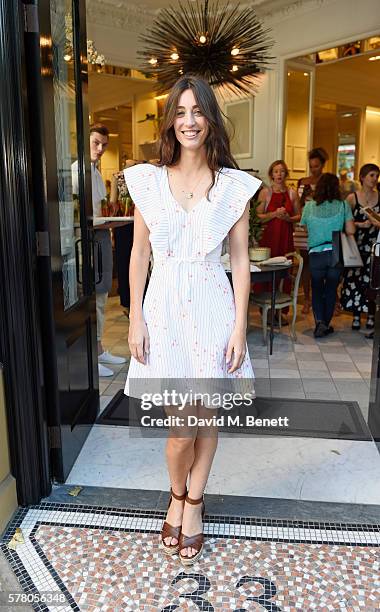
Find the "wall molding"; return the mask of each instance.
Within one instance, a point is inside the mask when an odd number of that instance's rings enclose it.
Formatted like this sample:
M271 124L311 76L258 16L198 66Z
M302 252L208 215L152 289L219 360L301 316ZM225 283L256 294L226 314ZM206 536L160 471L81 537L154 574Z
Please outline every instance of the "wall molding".
M151 25L156 13L156 11L150 9L143 4L123 3L116 0L106 0L105 2L100 0L88 0L87 5L87 21L94 24L114 28L130 30L143 29Z
M336 1L334 0L295 0L291 1L287 0L255 0L247 5L253 7L259 17L272 21L274 23L278 23L286 19L292 18L296 15L302 15L309 12L320 9L321 7Z

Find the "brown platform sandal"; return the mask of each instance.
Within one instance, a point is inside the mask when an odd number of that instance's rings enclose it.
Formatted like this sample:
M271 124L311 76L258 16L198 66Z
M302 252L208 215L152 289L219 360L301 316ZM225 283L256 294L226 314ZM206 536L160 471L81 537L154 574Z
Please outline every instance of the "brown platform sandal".
M175 527L171 525L165 521L162 528L161 535L160 545L166 554L171 555L178 553L179 547L179 541L181 529L181 525ZM168 510L173 498L179 501L181 501L185 499L187 495L187 489L183 495L176 495L170 488L170 497L168 505ZM174 545L172 544L168 545L163 541L168 537L176 538L178 542Z
M192 536L187 536L181 531L179 539L179 555L182 565L187 566L191 566L195 561L199 559L202 553L203 548L204 538L203 532ZM205 506L203 496L196 500L192 499L186 495L185 502L186 502L192 505L197 505L202 503L202 521L205 514ZM182 556L180 551L188 547L193 548L197 550L196 554L190 557L188 556Z

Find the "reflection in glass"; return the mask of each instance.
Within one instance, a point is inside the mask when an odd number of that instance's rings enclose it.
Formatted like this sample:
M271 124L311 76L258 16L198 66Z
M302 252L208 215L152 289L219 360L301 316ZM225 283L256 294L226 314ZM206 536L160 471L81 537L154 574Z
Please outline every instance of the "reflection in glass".
M60 225L61 253L63 261L62 266L62 273L64 308L66 310L76 303L82 294L81 285L77 282L75 248L75 243L80 237L80 222L78 192L78 157L76 136L77 132L75 100L75 87L73 47L72 18L72 0L52 0L50 4L53 52L53 76L55 129L58 181L58 190Z

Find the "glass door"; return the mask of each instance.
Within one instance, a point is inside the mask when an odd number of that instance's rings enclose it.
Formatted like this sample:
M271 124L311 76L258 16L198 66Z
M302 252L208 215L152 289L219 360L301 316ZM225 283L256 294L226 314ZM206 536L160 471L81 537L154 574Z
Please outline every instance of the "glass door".
M51 435L51 469L56 480L64 482L97 416L99 402L96 347L96 325L93 258L91 185L88 149L88 112L86 107L87 73L85 18L85 0L51 0L40 3L42 66L42 102L44 113L44 143L45 147L48 233L50 241L50 275L45 275L41 292L52 295L51 321L42 322L47 326L51 325L53 331L50 344L45 352L45 368L53 378L47 409Z

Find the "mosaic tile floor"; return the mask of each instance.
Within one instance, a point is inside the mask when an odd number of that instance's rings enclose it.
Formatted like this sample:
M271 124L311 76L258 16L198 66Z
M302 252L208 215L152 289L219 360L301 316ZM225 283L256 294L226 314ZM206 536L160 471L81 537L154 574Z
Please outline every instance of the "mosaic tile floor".
M163 517L163 512L140 510L121 510L106 507L51 503L42 504L18 511L3 537L1 547L26 593L58 594L65 602L35 603L34 610L73 610L125 612L133 611L166 612L191 610L247 612L252 610L283 611L374 611L380 609L380 525L305 522L218 516L205 516L206 545L203 558L190 569L184 570L177 557L167 558L159 549L157 543ZM17 527L21 528L23 539L12 551L8 545Z

